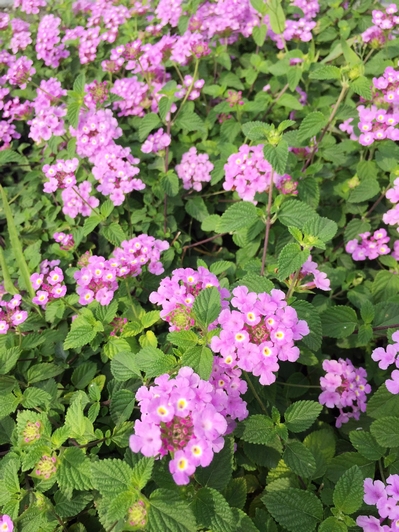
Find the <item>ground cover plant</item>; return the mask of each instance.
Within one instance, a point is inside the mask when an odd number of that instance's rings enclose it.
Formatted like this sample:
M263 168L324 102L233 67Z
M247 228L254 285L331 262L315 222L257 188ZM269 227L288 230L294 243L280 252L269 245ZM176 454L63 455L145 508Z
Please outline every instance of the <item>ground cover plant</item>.
M325 0L109 1L75 1L15 0L12 11L0 13L0 271L0 530L4 532L103 531L196 532L313 532L391 532L399 530L399 219L399 7L365 0L346 1Z

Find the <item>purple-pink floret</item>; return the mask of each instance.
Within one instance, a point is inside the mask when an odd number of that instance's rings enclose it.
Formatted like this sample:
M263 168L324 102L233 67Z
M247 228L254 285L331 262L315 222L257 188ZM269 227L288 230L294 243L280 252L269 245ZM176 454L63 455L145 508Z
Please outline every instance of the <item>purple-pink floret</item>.
M378 514L378 518L373 516L358 516L356 522L357 525L362 528L363 532L393 532L399 530L399 475L393 474L386 479L386 484L379 480L374 480L368 477L364 481L364 502L368 505L375 506Z

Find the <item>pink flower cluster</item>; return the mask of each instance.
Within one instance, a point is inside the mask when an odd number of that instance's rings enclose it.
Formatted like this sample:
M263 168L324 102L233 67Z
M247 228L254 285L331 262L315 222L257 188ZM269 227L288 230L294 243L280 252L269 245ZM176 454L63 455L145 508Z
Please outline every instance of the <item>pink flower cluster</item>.
M170 135L164 132L161 127L156 133L150 134L146 140L143 144L140 150L144 153L156 153L160 152L170 145L171 141Z
M3 285L0 285L0 334L6 334L11 327L15 328L19 325L23 323L28 317L28 313L20 308L22 297L18 294L13 296L11 300L7 301L3 300L3 296L7 293L5 290Z
M399 17L395 14L399 10L395 4L391 4L386 7L385 12L378 10L372 10L372 19L373 25L362 33L362 39L364 43L370 43L373 48L380 48L386 43L387 39L394 39L393 31L399 23Z
M168 322L170 331L188 330L195 325L195 320L192 313L192 309L195 299L202 290L209 287L215 287L219 290L222 301L222 307L226 307L229 303L223 300L229 297L229 291L224 288L220 288L220 284L216 276L200 265L197 271L191 268L183 268L175 269L172 273L172 277L167 277L162 280L157 291L150 294L149 299L151 303L161 305L162 309L160 314L161 318Z
M395 127L399 122L399 113L395 112L389 113L384 109L379 109L373 104L370 109L360 104L357 108L359 115L359 123L358 127L361 132L358 142L364 146L369 146L376 140L382 140L387 138L395 141L399 140L399 129Z
M0 530L2 530L2 532L13 532L14 528L14 525L9 515L3 514L0 518Z
M389 225L399 225L399 178L396 178L393 184L393 187L386 192L386 196L392 203L397 204L393 208L384 213L383 218L383 222ZM396 241L395 243L395 249L396 247ZM399 230L399 226L397 229Z
M390 248L386 245L390 239L385 229L379 229L374 232L372 237L370 232L366 232L359 235L361 239L360 244L357 238L350 240L345 247L346 252L351 254L353 260L357 261L369 259L372 260L377 258L382 255L390 254Z
M76 218L80 214L83 216L90 216L94 208L98 207L99 203L98 198L90 195L92 188L90 181L84 181L77 186L65 188L61 194L63 204L62 212L72 218Z
M209 160L208 154L198 154L196 147L191 147L188 152L184 153L180 164L176 165L176 171L178 176L183 182L183 188L188 190L191 189L198 191L202 191L202 182L207 182L211 181L211 176L210 172L213 170L214 166Z
M15 9L20 8L21 11L26 13L29 14L38 14L40 10L41 7L46 7L46 1L44 0L14 0L13 6Z
M58 188L63 189L76 185L76 180L75 173L79 165L79 160L76 158L69 160L58 159L54 165L45 164L42 169L48 180L45 183L43 188L44 192L49 193L55 192Z
M373 350L371 357L375 362L377 362L380 369L386 370L390 365L394 364L399 369L399 358L397 356L399 352L399 331L395 331L392 335L393 344L388 344L386 348L379 347ZM393 394L399 394L399 370L397 369L392 371L391 378L384 381L389 392Z
M237 310L223 309L217 321L222 328L219 336L214 336L211 341L211 349L215 352L220 353L222 360L219 364L223 367L239 368L260 377L260 384L269 385L276 381L276 373L279 369L279 361L296 361L300 354L299 348L294 345L294 341L300 340L309 333L308 324L303 320L299 320L295 309L287 305L283 291L272 289L271 294L265 293L258 294L249 291L245 286L238 286L233 291L232 307Z
M170 452L173 456L169 463L169 469L177 485L187 485L198 466L206 467L211 463L214 453L218 453L224 446L224 439L228 426L225 416L220 413L221 408L220 399L223 394L216 394L214 387L211 383L203 380L189 367L182 367L174 379L165 374L155 379L155 385L150 388L143 386L136 392L136 398L139 402L141 413L141 419L135 422L134 433L130 438L129 446L134 453L140 452L145 456L165 456Z
M268 27L268 35L276 44L279 49L283 49L286 41L296 41L307 42L312 39L312 35L311 31L315 28L316 22L313 20L317 15L319 11L319 4L317 0L313 0L309 1L305 0L295 0L290 4L300 9L304 15L302 16L297 13L293 15L293 19L286 19L285 28L282 35L274 33L271 29L269 15L264 16L264 21Z
M16 85L21 89L25 89L32 76L36 73L32 60L25 56L21 56L14 61L10 61L10 65L6 74L6 80L12 85Z
M164 271L164 267L160 259L161 253L169 248L169 243L144 234L121 243L121 247L117 248L113 251L112 267L116 268L117 276L123 278L127 276L135 277L141 274L144 265L148 265L148 271L155 275L161 275Z
M92 255L88 260L88 264L80 270L74 273L74 277L78 285L77 292L80 297L78 302L82 305L89 305L94 299L104 306L108 305L112 301L114 294L118 287L115 268L111 266L110 261L101 256Z
M65 49L65 45L60 43L60 32L59 27L61 24L61 18L60 18L50 14L42 17L39 24L37 33L35 50L37 54L37 58L43 60L46 66L53 68L58 68L61 60L69 56L69 51Z
M53 237L56 242L60 244L60 249L67 251L70 251L75 245L74 239L72 235L70 234L66 234L62 232L58 232L54 233Z
M118 138L122 135L122 131L118 124L118 121L114 118L110 109L101 109L97 111L91 110L80 116L79 124L77 129L70 127L70 132L77 140L76 148L77 152L80 157L91 157L96 155L111 144L114 139Z
M18 139L22 136L16 131L16 126L8 122L9 121L0 120L0 141L2 144L0 148L2 150L7 148L10 146L13 139Z
M48 141L53 135L60 136L65 133L65 127L63 118L67 113L66 105L62 103L56 106L55 103L59 103L61 98L67 94L66 90L62 89L61 83L55 78L51 78L47 80L42 80L37 91L37 96L34 101L33 105L35 112L35 117L28 121L30 128L29 137L33 139L35 142L39 143L43 140Z
M40 265L40 273L35 273L30 277L34 291L35 290L36 294L32 301L33 303L45 308L48 302L65 296L67 290L66 286L63 282L64 278L63 271L58 267L61 261L57 260L49 261L45 260Z
M319 402L329 408L339 408L339 415L336 420L336 427L340 427L351 418L358 420L361 413L366 411L367 394L371 392L371 386L366 382L367 374L364 368L355 368L349 359L341 359L337 360L324 360L322 366L327 375L320 378L320 383L322 391L319 397Z
M263 145L252 146L242 145L239 149L238 153L231 155L224 166L225 174L225 180L223 184L223 188L228 191L235 190L241 199L257 204L254 198L257 192L261 193L267 191L271 182L272 172L272 168L269 162L264 158L263 151ZM278 180L279 176L274 173L274 179Z
M18 51L22 51L26 49L28 45L32 43L31 34L29 30L30 26L28 22L23 21L23 20L18 18L14 18L11 22L12 30L13 34L12 38L10 42L10 47L13 53L16 55Z
M326 291L330 290L330 281L325 273L318 270L318 266L316 262L312 261L312 257L310 255L307 260L303 265L300 272L300 275L303 279L313 275L313 279L304 283L301 283L301 288L311 289L316 288Z
M393 474L386 479L386 486L382 481L378 480L373 481L370 477L364 480L364 501L366 504L376 506L379 518L372 516L365 516L361 515L357 517L356 524L362 528L363 532L396 532L399 528L399 504L399 475Z
M187 99L192 100L198 99L200 95L200 91L205 84L205 80L201 79L194 81L194 78L190 75L184 75L183 85L177 85L178 90L175 94L175 97L180 99L185 97L189 90L189 95Z

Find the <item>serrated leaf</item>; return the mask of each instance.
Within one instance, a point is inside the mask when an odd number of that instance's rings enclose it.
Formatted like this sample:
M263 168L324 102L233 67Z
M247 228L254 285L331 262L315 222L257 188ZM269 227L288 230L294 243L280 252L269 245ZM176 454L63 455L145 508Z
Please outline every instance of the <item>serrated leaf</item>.
M224 490L227 486L231 479L233 470L234 440L231 438L226 438L223 449L218 453L214 455L213 459L210 465L204 468L198 467L195 473L195 479L204 487L208 487L220 491Z
M346 514L351 514L358 510L362 506L364 492L363 487L363 476L358 466L354 465L343 474L338 481L335 487L333 495L333 501L336 508Z
M76 447L70 447L63 452L59 460L59 464L57 468L57 481L61 489L70 490L76 489L81 491L85 490L89 490L93 488L91 477L90 462L83 450Z
M83 226L83 236L86 236L93 232L94 230L97 226L102 220L100 216L96 214L92 214L90 217L86 218L86 219Z
M272 30L275 34L280 34L284 32L285 26L285 15L281 5L281 0L270 0L267 4L268 10L267 8L267 13L269 16L269 20L270 26Z
M288 243L282 250L279 255L278 260L278 280L283 281L289 277L293 273L299 270L306 261L310 254L309 250L302 250L298 244L294 243Z
M14 347L9 349L0 350L0 375L5 375L10 372L10 371L16 364L21 354L21 349Z
M243 422L244 426L244 431L241 437L244 441L251 443L266 445L268 444L275 438L276 434L273 421L268 417L264 415L257 414L251 416Z
M316 351L321 348L322 338L322 330L320 316L314 306L308 302L303 300L297 300L290 305L297 311L298 318L306 321L309 327L310 331L309 335L304 336L302 340L309 349Z
M316 237L320 239L325 243L329 241L336 235L338 228L337 224L333 221L323 217L315 217L304 224L303 228L303 233L306 235L311 235Z
M157 114L153 113L148 113L140 120L139 127L139 141L142 142L146 139L151 131L157 127L159 127L161 124L160 120Z
M251 225L258 219L257 209L251 202L239 202L232 205L224 212L216 228L217 232L232 232Z
M284 415L287 428L291 431L296 433L305 431L315 422L323 407L315 401L304 400L302 401L298 401L289 406Z
M170 355L165 355L160 349L149 346L142 349L136 354L135 361L138 368L146 373L146 378L153 378L168 372L172 370L176 365L176 361L174 357Z
M204 326L207 327L217 319L221 311L221 298L219 290L215 287L209 287L202 290L196 298L191 309L196 320Z
M355 93L359 95L366 100L372 100L372 90L371 92L372 83L364 76L359 76L357 79L350 83L350 87Z
M298 135L298 139L300 142L304 141L313 137L326 125L327 121L323 114L318 111L316 111L307 115L301 123L299 128Z
M122 241L126 240L126 236L120 225L117 223L111 223L110 225L104 226L100 229L100 233L110 242L115 246L120 246Z
M348 201L352 203L359 203L370 199L377 195L380 191L380 187L379 183L376 179L370 178L372 179L366 179L362 181L359 185L352 190L349 195Z
M352 308L344 306L337 306L326 309L321 315L321 319L323 335L334 338L344 338L351 335L355 329L358 322L356 313Z
M76 129L78 127L79 123L79 118L80 110L82 106L82 103L78 101L74 100L70 100L68 103L67 110L67 119L72 127Z
M268 279L263 276L253 273L248 273L241 279L237 282L237 286L246 286L249 291L257 293L270 293L273 288L274 288L274 284Z
M396 415L399 411L399 395L394 395L389 392L386 387L384 382L378 389L368 401L367 409L367 413L369 417L376 419L381 418L385 416L392 416Z
M110 411L111 417L115 424L118 425L128 420L132 414L135 402L135 395L129 390L123 389L117 391L112 395L110 407Z
M234 528L234 520L232 511L228 504L222 495L214 489L208 488L202 488L197 491L195 498L192 504L193 510L199 524L207 529L210 529L214 532L233 532Z
M340 521L335 517L330 516L321 523L318 529L319 532L347 532L347 526L341 521Z
M359 236L360 233L366 232L370 231L371 227L369 222L358 219L350 220L346 227L345 226L344 239L345 243Z
M150 506L148 512L148 522L147 526L149 532L171 531L176 532L195 532L197 529L193 513L189 505L180 498L179 494L167 489L158 489L152 492L149 502Z
M105 459L90 463L91 467L92 481L94 488L98 490L104 497L113 497L124 491L128 490L131 480L132 470L127 463L117 459Z
M263 46L266 36L267 30L267 26L264 24L259 25L261 26L256 26L254 27L252 32L252 36L257 46Z
M278 218L280 222L288 227L292 226L297 228L302 229L305 224L312 218L317 218L318 216L314 209L307 204L298 200L292 199L284 202L278 214Z
M288 144L283 138L276 147L269 144L266 144L263 149L264 156L266 160L270 163L274 171L281 175L285 173L288 157L289 150Z
M54 495L55 507L55 511L60 517L64 519L68 518L73 517L83 511L86 506L91 502L93 498L90 493L79 493L74 496L69 500L61 491L57 491Z
M121 352L117 353L111 361L111 372L114 377L116 381L126 381L132 378L141 377L140 370L135 360L135 355L130 352Z
M349 433L349 437L351 442L353 446L360 454L366 458L373 460L378 460L386 453L386 448L379 445L371 433L363 430L354 430Z
M312 478L313 475L316 470L316 461L311 451L302 443L298 441L293 441L286 444L286 447L282 457L287 466L295 473L303 478L308 479Z
M199 222L203 222L208 216L209 218L209 213L206 205L204 201L201 197L195 197L189 199L186 204L185 207L186 212L195 219L199 221Z
M397 447L399 439L399 422L398 417L388 416L376 420L371 424L370 429L371 434L373 435L378 444L384 447Z
M167 341L168 341L177 346L183 348L187 348L192 347L198 344L199 338L195 332L182 330L183 331L178 331L170 332L167 336Z
M187 349L184 353L181 359L181 365L186 366L193 368L196 373L204 380L208 380L211 374L213 365L213 353L208 347L204 346L192 346Z
M85 85L86 81L84 72L81 72L75 79L73 85L73 91L83 97L85 93Z
M162 177L161 181L161 185L164 191L167 195L168 196L173 197L177 195L179 190L179 179L177 175L173 172L169 172L164 176Z
M253 141L267 138L267 134L271 131L271 126L268 124L263 122L257 121L250 121L252 122L247 122L242 125L242 129L243 133L248 139Z
M281 490L268 492L261 498L268 510L278 523L291 532L311 532L315 529L317 524L323 518L323 508L319 499L312 493L294 488L290 488Z
M92 325L86 324L88 325L83 325L74 329L70 330L63 344L63 348L66 350L73 348L81 347L87 344L95 338L97 331L93 329Z
M334 66L328 65L324 65L310 72L309 77L310 79L321 80L340 79L341 73L339 68Z
M30 387L25 390L22 399L21 403L24 408L34 408L43 405L47 406L51 402L52 398L51 395L44 390L34 387Z
M144 457L138 461L133 468L131 480L133 487L138 490L142 490L146 485L150 479L152 474L154 463L154 458L150 457Z

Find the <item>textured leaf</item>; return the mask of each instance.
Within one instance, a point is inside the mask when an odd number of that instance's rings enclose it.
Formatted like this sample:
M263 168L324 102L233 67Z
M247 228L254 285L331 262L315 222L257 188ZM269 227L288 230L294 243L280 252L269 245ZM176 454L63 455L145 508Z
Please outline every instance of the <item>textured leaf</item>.
M202 198L198 197L194 197L189 199L186 204L185 207L186 212L195 219L199 221L199 222L203 222L209 215L209 213L206 204Z
M174 357L170 355L166 355L159 349L150 346L142 349L137 354L135 360L138 368L146 373L146 378L151 378L156 377L164 373L167 373L175 367L176 362Z
M289 406L284 415L287 428L291 431L297 433L307 430L315 421L323 408L318 402L306 400L298 401Z
M372 100L372 90L371 92L372 83L364 76L359 76L357 79L350 83L350 88L357 94L362 97L366 100Z
M157 114L153 113L148 113L140 120L139 131L139 141L142 142L146 139L151 131L157 127L159 127L161 124L160 120Z
M130 378L141 377L140 370L135 360L135 354L128 352L121 352L117 353L111 361L111 372L114 377L117 381L126 381L130 379Z
M168 172L168 174L162 177L161 181L161 185L164 191L168 196L173 197L177 195L179 190L179 180L177 176L174 172Z
M362 181L359 185L352 189L349 195L348 201L352 203L359 203L370 199L377 195L380 191L380 186L377 180L372 178L370 179L366 179Z
M236 231L244 227L248 227L258 219L257 209L251 202L239 202L230 206L223 214L216 228L219 233Z
M122 389L115 392L112 396L111 400L110 409L111 417L115 424L118 425L129 419L133 411L134 406L135 402L135 395L129 390Z
M308 335L304 336L302 340L309 349L316 351L321 348L322 338L322 332L320 315L312 304L303 300L297 300L290 305L297 311L299 319L305 320L309 327L310 331Z
M341 521L340 521L335 517L329 517L323 521L320 525L318 529L319 532L347 532L347 526Z
M345 472L338 481L335 487L333 495L333 501L336 508L346 514L351 514L358 510L362 506L364 492L363 487L363 476L358 466L356 464Z
M69 500L61 491L57 491L54 495L54 499L56 503L55 507L55 511L61 518L65 519L71 517L73 517L78 514L91 502L93 498L90 493L79 493Z
M299 128L298 135L298 140L301 142L311 138L317 134L325 125L327 121L323 114L318 111L316 111L307 115L301 123Z
M283 460L292 471L303 478L308 479L312 478L313 475L316 470L316 462L314 457L310 450L302 443L298 441L287 443L286 448L283 454Z
M270 26L273 32L277 34L283 33L285 28L285 15L281 5L281 0L270 0L267 4L268 8L267 12L269 16L269 20Z
M211 350L207 347L203 346L192 346L187 349L184 353L181 359L181 364L184 366L188 366L194 369L195 372L204 380L208 380L212 371L213 363L213 354Z
M162 531L169 532L195 532L197 529L193 513L187 503L181 499L179 495L172 491L165 489L158 489L153 491L150 497L150 507L148 513L148 522L147 526L149 532L158 532Z
M195 475L195 479L204 487L214 488L216 490L221 491L226 488L232 476L233 466L234 442L232 438L226 438L223 449L219 453L215 454L213 459L210 465L204 468L201 467L197 468Z
M81 347L87 344L92 340L93 340L97 333L97 331L93 330L93 325L87 324L70 330L64 342L63 347L66 350L73 348Z
M287 279L290 275L299 270L306 261L310 254L309 250L302 250L298 244L294 243L288 243L282 250L279 255L278 260L278 277L280 281Z
M386 453L386 448L379 445L371 433L363 430L354 430L349 433L350 440L355 449L364 457L373 460L378 460Z
M100 233L110 242L115 246L120 246L122 241L126 240L126 236L120 225L117 223L111 223L110 225L104 226L100 229Z
M340 79L340 69L337 67L329 65L324 65L312 71L309 75L309 79L321 80Z
M232 511L227 502L221 494L215 490L210 488L202 488L197 491L195 498L192 504L193 511L200 526L210 529L214 532L233 532L234 528L234 520Z
M25 390L22 399L21 404L26 408L34 408L43 405L47 406L51 402L52 396L44 390L34 387L30 387Z
M127 463L117 459L106 459L91 463L91 469L93 486L105 497L112 497L128 489L131 481L132 474L132 470Z
M387 416L394 416L398 414L399 410L399 395L394 395L389 392L386 387L384 382L368 401L367 408L367 412L368 416L372 418L377 419Z
M261 498L268 510L278 523L291 532L311 532L315 529L317 524L323 518L323 509L320 500L312 493L306 491L292 488L269 492Z
M231 507L242 509L244 508L247 497L247 486L245 478L239 477L231 480L224 492L224 496ZM264 453L264 449L262 446L262 450Z
M378 444L384 447L397 447L399 439L399 420L397 417L390 416L386 417L383 417L374 421L370 427L370 432L374 437Z
M321 315L321 319L323 334L326 336L334 338L344 338L351 335L355 329L358 322L356 314L352 308L344 306L336 306L326 309Z
M275 437L276 433L274 427L273 421L268 417L264 415L252 415L244 421L244 431L241 437L246 442L266 445L272 441Z
M263 276L253 273L247 273L237 284L237 286L246 286L249 291L257 293L270 293L274 287L273 282Z
M81 491L85 490L89 490L93 488L91 477L90 462L83 450L76 447L69 447L62 453L57 470L57 480L61 489L70 490L76 489Z
M285 140L281 140L277 146L273 146L269 144L266 144L263 149L264 154L265 158L271 165L274 171L281 175L285 173L288 157L289 150L288 149L288 144Z
M279 212L278 217L281 223L289 227L296 227L300 229L313 217L318 217L317 213L309 205L305 203L295 199L291 199L284 202Z
M314 217L306 223L303 227L303 231L305 235L311 235L319 238L324 242L330 241L335 235L338 229L337 224L333 221L323 217Z
M209 287L202 290L196 298L193 304L192 310L196 320L206 327L207 327L217 319L221 311L221 299L219 290L215 287Z
M18 347L14 347L9 349L0 350L0 375L5 375L10 372L10 371L16 364L20 355L21 355L21 351Z
M137 462L134 467L132 472L131 481L136 490L142 490L146 485L150 479L152 474L154 463L154 458L150 457L144 457Z

